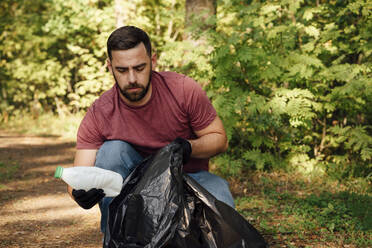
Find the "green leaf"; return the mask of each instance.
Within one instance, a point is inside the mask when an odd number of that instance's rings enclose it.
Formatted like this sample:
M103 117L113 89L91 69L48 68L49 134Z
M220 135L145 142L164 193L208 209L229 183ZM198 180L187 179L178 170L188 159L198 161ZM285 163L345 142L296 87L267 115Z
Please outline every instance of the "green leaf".
M312 36L317 39L319 37L320 33L320 32L316 27L312 26L308 26L304 28L305 33L306 33L311 36Z

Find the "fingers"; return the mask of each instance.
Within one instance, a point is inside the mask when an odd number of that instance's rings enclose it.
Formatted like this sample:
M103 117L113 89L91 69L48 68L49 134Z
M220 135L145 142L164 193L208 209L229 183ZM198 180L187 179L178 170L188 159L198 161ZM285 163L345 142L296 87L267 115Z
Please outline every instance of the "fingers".
M75 188L72 192L72 196L73 195L75 200L79 205L80 206L85 209L89 209L91 208L101 200L105 195L102 189L98 189L94 188L88 191L82 190L75 190Z

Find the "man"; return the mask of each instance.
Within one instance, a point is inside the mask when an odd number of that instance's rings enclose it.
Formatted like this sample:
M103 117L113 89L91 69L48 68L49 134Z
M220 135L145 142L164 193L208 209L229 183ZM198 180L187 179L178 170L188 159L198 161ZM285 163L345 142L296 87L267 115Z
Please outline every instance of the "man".
M107 43L107 50L108 54L107 65L115 81L115 85L92 104L79 127L77 138L77 151L75 157L74 166L95 166L117 172L125 179L136 165L140 163L142 159L173 141L180 143L184 151L184 171L191 176L218 199L234 207L233 200L226 181L219 177L208 172L208 162L209 158L226 150L228 146L227 138L221 121L205 93L195 81L183 75L171 72L156 72L152 70L156 65L156 55L151 53L151 44L148 35L141 29L131 26L124 26L114 31L110 36ZM89 209L99 202L101 213L101 232L105 232L109 204L112 198L105 197L102 189L93 189L89 191L77 190L68 187L68 191L72 198L83 208Z

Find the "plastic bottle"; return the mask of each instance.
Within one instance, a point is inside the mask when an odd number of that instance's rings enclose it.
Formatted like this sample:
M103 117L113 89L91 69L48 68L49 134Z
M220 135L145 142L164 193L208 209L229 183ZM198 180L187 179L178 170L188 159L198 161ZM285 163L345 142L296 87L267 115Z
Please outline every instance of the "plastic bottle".
M56 178L60 178L73 188L77 190L82 189L87 191L93 188L102 189L107 197L114 197L118 195L122 189L123 179L119 173L104 169L96 167L90 166L80 166L68 168L64 168L59 165L56 169L54 177Z

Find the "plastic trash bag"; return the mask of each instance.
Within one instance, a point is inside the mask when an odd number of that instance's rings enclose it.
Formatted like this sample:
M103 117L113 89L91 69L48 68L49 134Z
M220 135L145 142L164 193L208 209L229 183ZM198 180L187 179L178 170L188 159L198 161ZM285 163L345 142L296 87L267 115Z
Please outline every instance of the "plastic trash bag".
M235 210L226 204L218 200L190 177L182 172L182 152L179 144L172 143L158 151L155 155L143 161L125 180L120 194L110 203L109 214L104 241L104 248L133 248L137 247L154 248L235 248L268 247L264 239L255 228L251 225Z

